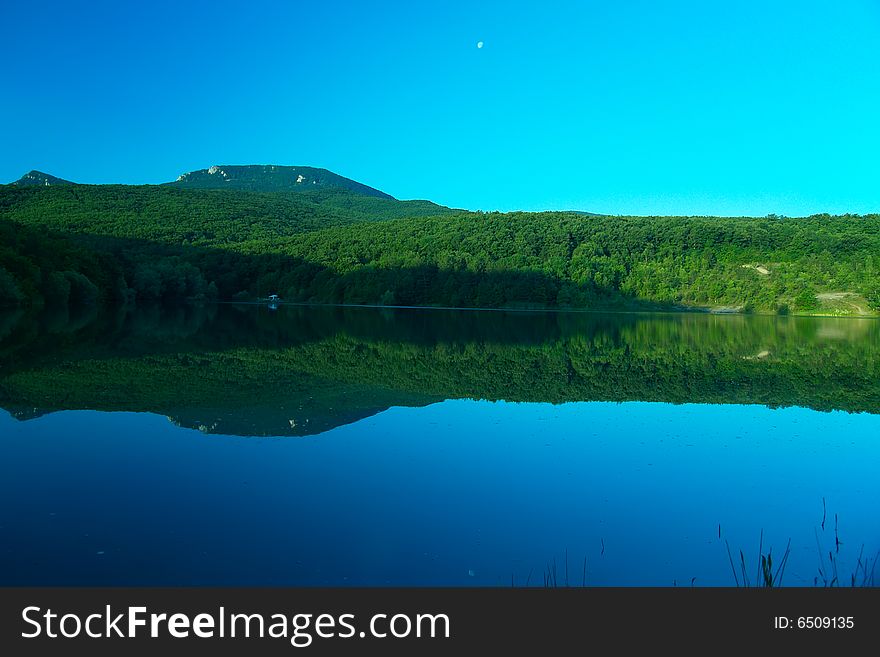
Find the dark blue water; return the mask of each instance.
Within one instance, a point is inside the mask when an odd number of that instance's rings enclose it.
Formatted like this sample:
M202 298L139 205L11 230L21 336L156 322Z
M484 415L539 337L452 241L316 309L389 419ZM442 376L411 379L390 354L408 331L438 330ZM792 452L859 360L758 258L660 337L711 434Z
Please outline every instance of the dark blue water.
M842 570L855 568L854 550L878 544L876 502L880 499L878 421L874 416L746 406L586 403L560 405L449 401L417 409L393 408L371 418L306 439L260 439L206 435L173 426L162 416L129 413L63 412L23 424L2 415L3 457L0 471L2 567L5 583L263 584L354 585L510 585L510 581L543 584L543 571L554 558L559 579L568 550L570 584L582 584L585 557L588 583L598 585L733 584L724 541L745 550L753 567L762 528L766 547L781 555L789 538L793 545L786 582L812 585L819 559L813 530L833 549L832 521L821 532L822 502L842 519Z
M0 413L0 584L271 585L544 585L550 570L559 585L735 585L727 547L742 580L739 552L743 550L749 579L758 578L759 542L778 564L790 539L791 549L783 584L812 586L837 576L846 585L862 563L872 563L880 544L877 502L880 498L880 414L789 407L773 409L764 404L571 401L556 403L449 399L381 409L304 436L260 437L199 431L152 412L61 410L36 417ZM66 369L43 363L58 380ZM350 379L339 398L352 398Z

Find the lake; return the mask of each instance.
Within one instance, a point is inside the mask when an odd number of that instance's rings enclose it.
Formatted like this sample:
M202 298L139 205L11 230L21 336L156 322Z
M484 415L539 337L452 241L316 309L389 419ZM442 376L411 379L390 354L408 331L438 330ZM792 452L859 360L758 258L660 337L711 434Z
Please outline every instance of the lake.
M693 314L633 314L469 311L287 306L215 305L138 311L0 315L0 584L5 585L600 586L735 586L760 580L760 556L769 554L784 586L870 584L880 539L876 505L880 495L880 324L877 320Z

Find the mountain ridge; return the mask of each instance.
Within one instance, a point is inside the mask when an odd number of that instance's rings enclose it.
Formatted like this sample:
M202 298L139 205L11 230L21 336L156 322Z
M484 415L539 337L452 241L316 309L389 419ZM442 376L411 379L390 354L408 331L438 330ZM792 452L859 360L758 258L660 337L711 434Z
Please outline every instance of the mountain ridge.
M232 189L259 192L289 192L342 190L363 196L397 201L392 195L323 168L307 166L265 165L214 165L207 168L182 173L176 180L155 185L185 189ZM15 186L33 186L78 185L79 183L67 180L36 170L32 170L9 184Z
M322 168L305 166L265 165L214 165L208 168L183 173L173 182L163 184L182 188L225 189L238 189L250 191L298 191L321 188L338 188L364 195L394 200L393 196L364 184Z
M9 184L19 186L40 186L63 185L70 185L77 184L70 181L36 170L31 170L20 178Z

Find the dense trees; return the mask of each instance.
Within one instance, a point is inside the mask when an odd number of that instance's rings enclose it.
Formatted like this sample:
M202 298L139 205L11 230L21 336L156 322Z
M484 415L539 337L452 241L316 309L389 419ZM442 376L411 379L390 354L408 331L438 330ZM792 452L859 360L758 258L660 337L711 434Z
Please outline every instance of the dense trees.
M244 256L237 248L245 242L261 244L266 251L280 238L327 226L449 211L426 201L404 202L327 189L295 193L267 193L207 190L182 190L170 187L109 185L105 186L70 185L43 187L0 186L0 305L107 302L203 299L218 298L220 288L228 299L237 293L252 296L248 290L276 286L275 275L290 264L276 258L260 259ZM58 262L69 262L70 272L60 275ZM88 286L91 280L98 292Z
M0 221L0 306L41 304L47 302L59 304L90 305L102 301L116 303L123 302L129 294L120 263L111 255L94 251L72 241L34 228L8 222Z
M63 233L96 235L182 246L216 247L225 248L251 239L269 246L278 238L332 226L402 217L441 214L450 210L425 201L400 201L362 196L341 190L324 189L307 192L254 192L230 190L190 190L164 186L90 185L70 185L43 187L21 187L0 185L0 217L28 225L46 226Z
M527 305L582 307L605 305L725 306L745 310L813 312L820 309L819 292L834 291L866 297L876 308L880 273L874 261L880 251L880 216L819 216L799 219L676 217L586 217L567 213L507 214L471 214L331 228L281 240L274 248L334 272L332 281L305 277L283 292L295 299L360 303L390 295L400 303L501 307ZM243 249L259 250L260 244L245 244Z
M0 303L11 304L60 299L109 301L254 298L274 292L293 302L494 307L610 307L657 308L703 307L745 311L862 314L880 309L880 216L816 216L805 218L609 217L567 213L473 213L452 211L423 201L403 202L328 189L299 193L262 193L228 190L191 190L150 186L67 186L40 188L0 187L0 223L11 237L0 251ZM81 274L97 287L97 295L82 279L64 271Z

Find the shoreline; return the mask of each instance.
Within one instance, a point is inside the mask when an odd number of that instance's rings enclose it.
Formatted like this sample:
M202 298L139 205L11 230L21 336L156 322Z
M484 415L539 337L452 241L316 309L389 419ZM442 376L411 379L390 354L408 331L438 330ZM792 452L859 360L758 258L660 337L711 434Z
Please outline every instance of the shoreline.
M486 312L547 313L632 314L665 314L670 315L689 314L721 316L797 317L810 318L855 319L880 319L880 314L855 314L841 315L822 313L800 313L792 312L783 314L768 312L752 312L717 310L700 306L676 308L645 309L593 308L573 308L541 307L529 308L501 307L497 308L412 305L351 304L337 303L278 301L273 303L266 300L240 301L225 300L209 302L214 304L267 306L271 303L278 306L358 308L412 310L432 310Z

